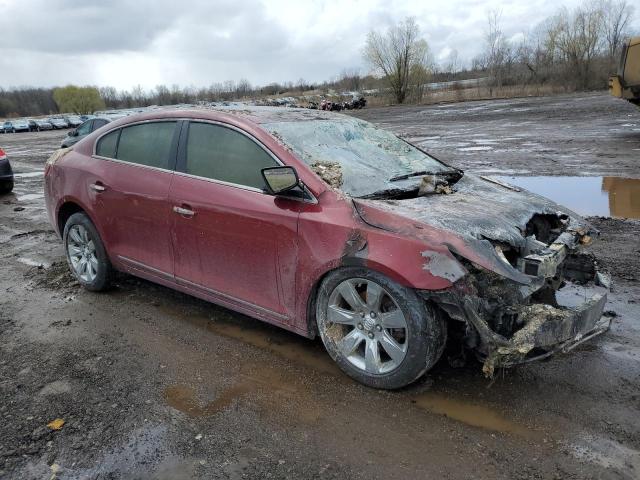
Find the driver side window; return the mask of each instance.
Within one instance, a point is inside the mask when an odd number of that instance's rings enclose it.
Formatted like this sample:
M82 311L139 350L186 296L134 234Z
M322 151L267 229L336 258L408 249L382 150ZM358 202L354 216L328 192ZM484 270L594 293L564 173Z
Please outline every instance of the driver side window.
M261 189L265 189L265 184L261 174L261 169L278 165L271 155L254 141L245 135L233 129L214 124L191 122L189 128L186 152L186 173L229 183Z

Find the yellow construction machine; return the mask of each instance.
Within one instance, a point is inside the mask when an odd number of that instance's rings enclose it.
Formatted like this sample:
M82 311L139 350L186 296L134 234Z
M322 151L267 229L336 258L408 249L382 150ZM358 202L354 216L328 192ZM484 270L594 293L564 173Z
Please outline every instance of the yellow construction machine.
M640 36L629 39L623 46L620 62L617 75L609 77L609 90L612 95L626 100L640 107Z

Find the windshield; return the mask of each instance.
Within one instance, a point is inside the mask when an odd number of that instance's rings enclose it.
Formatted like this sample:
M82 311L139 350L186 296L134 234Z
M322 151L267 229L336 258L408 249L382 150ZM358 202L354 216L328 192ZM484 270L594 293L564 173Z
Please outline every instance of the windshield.
M397 184L390 181L402 176L409 176L413 173L445 173L453 170L387 131L377 128L373 124L354 118L346 117L335 120L316 120L297 122L280 122L263 124L263 127L287 146L302 160L323 177L322 171L338 169L339 182L327 181L353 197L367 196L379 192L398 188ZM413 183L419 183L420 177L407 179Z

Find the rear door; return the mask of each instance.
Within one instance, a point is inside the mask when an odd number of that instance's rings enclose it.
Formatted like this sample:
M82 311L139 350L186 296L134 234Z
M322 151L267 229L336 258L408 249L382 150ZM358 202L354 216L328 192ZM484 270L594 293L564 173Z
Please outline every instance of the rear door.
M297 225L300 203L293 200L275 197L265 193L260 169L279 164L274 155L253 138L238 129L220 124L192 121L183 132L177 170L170 192L173 214L172 226L176 281L201 289L223 300L258 311L263 310L282 318L293 315L295 304L294 290L297 259Z
M96 207L110 256L132 269L142 271L166 279L173 279L173 262L169 224L172 215L168 197L175 162L180 122L172 120L145 122L121 128L101 137L96 145L96 157L102 160L100 171L89 187L95 192Z

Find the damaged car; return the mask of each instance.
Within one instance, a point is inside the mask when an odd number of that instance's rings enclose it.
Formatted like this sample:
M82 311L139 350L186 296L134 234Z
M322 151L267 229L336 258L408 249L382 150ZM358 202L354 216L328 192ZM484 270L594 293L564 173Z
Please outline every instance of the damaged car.
M312 338L319 336L331 357L345 373L371 388L398 389L418 379L440 359L447 344L462 356L471 353L482 361L485 374L491 376L495 370L565 351L607 330L610 320L603 315L608 279L583 249L598 233L575 213L547 199L493 179L472 175L450 166L400 138L365 121L343 115L305 109L242 106L222 109L162 110L121 118L82 138L72 149L59 150L46 162L45 195L50 222L62 239L70 269L81 285L94 292L107 289L115 270L126 272L212 302ZM562 292L574 285L589 286L595 293L580 303L564 302Z

